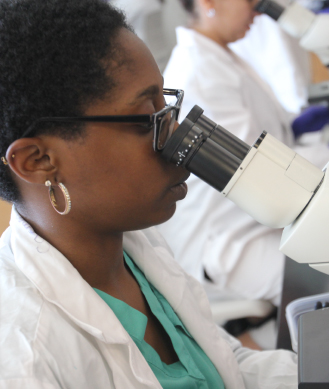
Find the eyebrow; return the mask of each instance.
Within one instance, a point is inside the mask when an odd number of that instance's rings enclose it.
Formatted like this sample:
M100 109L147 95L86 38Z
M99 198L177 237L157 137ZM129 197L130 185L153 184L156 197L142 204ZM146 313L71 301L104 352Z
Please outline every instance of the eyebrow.
M150 86L144 90L137 94L135 100L138 100L145 97L149 97L152 98L158 96L160 92L158 85L152 85Z
M155 84L150 86L136 94L136 95L135 99L130 102L129 105L133 105L137 104L139 100L146 97L147 98L153 98L158 96L160 92L159 86Z

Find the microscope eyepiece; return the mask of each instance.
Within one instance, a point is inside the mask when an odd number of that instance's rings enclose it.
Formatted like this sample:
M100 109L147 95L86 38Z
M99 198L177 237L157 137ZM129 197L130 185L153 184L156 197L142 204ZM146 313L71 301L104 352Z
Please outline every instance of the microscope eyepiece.
M269 16L274 20L278 20L285 8L275 2L270 0L262 0L255 6L255 10L261 13L267 14Z
M197 106L194 107L174 133L170 139L162 152L162 156L168 161L174 162L178 166L183 166L216 189L222 191L233 176L250 149L248 145L232 134L203 115L203 110Z

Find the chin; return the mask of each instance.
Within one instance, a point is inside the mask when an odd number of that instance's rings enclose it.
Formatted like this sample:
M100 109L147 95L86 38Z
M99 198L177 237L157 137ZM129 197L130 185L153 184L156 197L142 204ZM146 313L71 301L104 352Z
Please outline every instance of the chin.
M162 224L169 220L174 214L176 210L176 203L175 203L170 207L171 208L165 211L161 218L159 218L158 222L157 222L152 225L157 225Z
M126 230L128 231L132 231L141 230L152 227L157 225L162 224L169 220L174 214L176 210L176 203L170 206L170 207L160 213L159 212L151 214L154 217L147 220L145 220L145 219L139 223L140 222L136 222L134 226L130 226L130 228Z

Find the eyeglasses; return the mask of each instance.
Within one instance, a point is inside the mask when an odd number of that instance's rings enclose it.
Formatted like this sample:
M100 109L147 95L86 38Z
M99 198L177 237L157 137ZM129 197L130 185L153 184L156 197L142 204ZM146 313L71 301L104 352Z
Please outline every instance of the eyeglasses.
M122 115L100 116L65 117L46 117L40 118L34 121L20 137L23 138L30 134L35 128L38 123L43 122L84 122L107 123L139 123L148 124L150 127L153 126L154 133L153 144L154 151L161 151L165 146L168 140L173 133L175 124L178 118L185 91L177 89L163 89L163 96L167 97L166 101L170 100L169 97L176 97L175 104L166 103L165 108L151 115Z

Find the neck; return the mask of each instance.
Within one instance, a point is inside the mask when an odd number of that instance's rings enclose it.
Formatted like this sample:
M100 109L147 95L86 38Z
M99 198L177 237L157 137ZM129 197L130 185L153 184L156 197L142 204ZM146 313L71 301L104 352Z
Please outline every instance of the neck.
M228 44L231 42L226 42L224 38L215 30L217 29L212 28L212 24L209 20L209 19L205 20L200 17L200 18L195 20L190 24L190 28L191 28L201 34L212 40L218 44L226 50L228 50Z
M88 228L88 223L78 222L68 216L71 215L62 216L57 214L52 208L46 207L43 209L41 203L38 207L34 207L33 212L18 206L17 209L23 218L34 228L35 232L52 245L67 258L89 285L102 290L114 290L120 285L120 281L126 277L127 273L123 259L123 232L101 232L92 228ZM38 209L37 214L34 209Z

